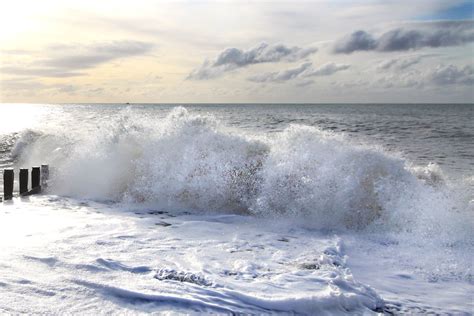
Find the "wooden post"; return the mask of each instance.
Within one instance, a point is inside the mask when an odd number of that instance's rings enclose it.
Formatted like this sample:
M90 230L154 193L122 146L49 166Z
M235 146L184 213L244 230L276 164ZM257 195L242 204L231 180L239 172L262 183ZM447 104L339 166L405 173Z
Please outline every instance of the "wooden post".
M34 190L40 188L40 167L32 167L31 179L32 185L32 190Z
M22 195L28 192L28 186L29 170L25 168L21 168L19 174L19 191L20 195Z
M8 200L12 199L13 195L14 175L14 169L12 168L6 168L8 169L4 169L3 175L4 181L4 200Z
M47 187L47 183L49 179L49 166L46 164L42 164L41 167L41 185L42 189L45 189Z

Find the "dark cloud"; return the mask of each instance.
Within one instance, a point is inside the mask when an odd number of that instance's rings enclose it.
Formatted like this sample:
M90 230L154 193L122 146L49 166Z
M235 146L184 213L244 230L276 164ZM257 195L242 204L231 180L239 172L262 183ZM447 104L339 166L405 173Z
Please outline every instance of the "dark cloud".
M289 47L281 44L277 45L271 45L263 43L247 51L236 48L230 48L226 49L219 54L215 60L211 61L207 60L198 68L189 74L187 79L198 80L204 80L217 77L229 71L255 64L276 62L285 61L297 61L303 59L316 52L316 48Z
M430 81L437 85L474 85L474 68L470 65L462 67L458 67L454 65L440 65L435 68L429 76Z
M408 27L404 27L390 30L377 37L365 31L361 30L355 32L337 41L333 47L333 52L339 54L343 53L348 54L357 51L366 51L373 50L383 52L404 51L414 49L419 49L425 47L430 47L434 48L438 47L457 46L469 43L474 42L474 22L470 21L450 21L446 22L438 22L422 23Z
M139 41L114 41L116 42L100 43L86 46L80 45L60 45L50 46L46 53L53 56L27 65L20 66L16 65L5 66L0 68L0 73L23 76L52 77L69 77L85 75L86 74L83 70L91 69L101 64L115 60L144 54L152 50L154 46L153 44Z
M297 67L277 72L269 72L247 78L250 81L263 83L264 82L282 82L299 78L305 78L319 76L328 76L340 71L344 70L349 68L350 66L346 64L338 64L331 62L323 65L317 68L312 67L312 63L308 62L301 65Z
M359 30L343 38L336 42L333 48L333 53L351 53L355 51L364 50L366 51L375 49L377 45L376 41L373 36L365 31Z

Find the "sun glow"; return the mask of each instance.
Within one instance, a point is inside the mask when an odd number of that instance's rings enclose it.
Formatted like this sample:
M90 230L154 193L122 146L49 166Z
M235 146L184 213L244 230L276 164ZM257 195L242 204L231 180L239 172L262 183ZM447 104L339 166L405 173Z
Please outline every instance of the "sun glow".
M49 108L41 106L30 104L0 104L0 134L5 134L20 131L26 128L34 128L36 124L41 123L41 119L49 110Z
M1 3L0 22L0 40L3 44L4 41L13 41L22 33L39 31L38 30L41 26L38 19L54 10L55 5L59 1L37 1L31 0L29 1L21 0L19 1L5 1Z
M35 208L31 206L31 201L27 198L24 199L16 198L12 201L6 202L0 213L2 219L0 222L0 252L4 253L8 249L13 249L21 247L32 247L39 246L53 240L57 235L57 231L66 226L74 223L73 218L62 212L55 212L54 216L50 216L46 213L40 213ZM32 236L42 236L39 238L32 238Z

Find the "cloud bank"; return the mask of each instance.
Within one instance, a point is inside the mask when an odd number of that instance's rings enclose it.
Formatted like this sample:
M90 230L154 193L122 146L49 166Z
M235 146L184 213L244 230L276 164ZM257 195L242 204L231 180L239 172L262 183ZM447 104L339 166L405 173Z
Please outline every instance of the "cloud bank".
M341 87L354 87L358 88L363 87L371 89L417 89L421 92L423 90L428 91L433 88L440 90L437 88L444 88L461 87L471 89L474 84L474 67L470 65L439 64L432 69L412 69L388 74L388 75L364 78L353 82L344 82L337 85Z
M430 79L434 84L443 86L444 85L474 85L474 67L468 65L461 68L454 65L438 65L429 76Z
M376 69L379 71L393 70L398 71L405 70L411 67L420 63L427 58L432 58L440 55L434 54L416 54L418 55L404 56L398 57L381 61L377 64Z
M438 47L457 46L469 43L474 42L474 23L471 21L450 21L448 22L435 22L420 24L415 27L409 28L404 27L390 30L377 37L363 30L356 31L349 35L344 37L336 42L333 47L333 53L340 54L349 54L358 51L375 51L384 52L403 51L428 47L434 48Z
M150 43L137 41L118 41L114 42L94 44L83 48L84 51L73 54L67 54L63 57L55 58L43 61L42 64L49 67L67 69L86 69L91 68L106 62L121 58L130 57L144 54L150 51L154 45Z
M271 63L283 61L297 61L303 59L316 52L318 48L303 48L295 46L293 47L289 47L282 44L274 45L270 45L266 43L261 43L261 44L248 50L243 50L236 48L227 48L219 54L215 60L211 61L207 60L198 68L194 70L188 75L187 79L196 80L205 80L215 78L222 75L226 72L256 64L265 63Z
M248 78L249 81L262 83L269 82L283 82L291 80L298 78L308 78L318 76L328 76L340 71L348 69L351 65L343 64L338 64L331 62L325 64L315 69L310 62L301 65L297 67L277 72L270 72L257 75ZM306 80L304 85L300 84L299 86L305 86L313 82Z
M51 46L48 50L48 55L54 56L41 60L39 60L29 65L11 65L0 67L0 72L6 74L21 76L52 77L62 78L63 77L69 77L85 75L83 71L114 60L145 54L153 49L154 45L150 43L138 41L113 41L115 42L100 43L84 46L73 46L61 45Z

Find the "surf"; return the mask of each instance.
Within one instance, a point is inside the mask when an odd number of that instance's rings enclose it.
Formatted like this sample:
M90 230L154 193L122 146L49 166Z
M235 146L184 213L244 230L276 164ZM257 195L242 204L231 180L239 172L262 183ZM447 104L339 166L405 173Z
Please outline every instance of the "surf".
M157 209L250 214L255 216L297 219L314 228L362 230L386 230L393 231L435 228L442 222L443 226L458 225L449 222L453 211L461 223L473 213L468 195L459 185L450 186L437 165L417 166L376 146L356 144L343 135L325 131L313 126L291 124L280 133L262 134L230 128L211 115L192 114L183 107L175 107L163 118L144 117L135 114L132 109L127 109L92 133L88 131L59 129L40 132L28 130L19 137L12 151L18 164L33 164L47 160L54 166L50 191L60 195L121 203L148 205Z

